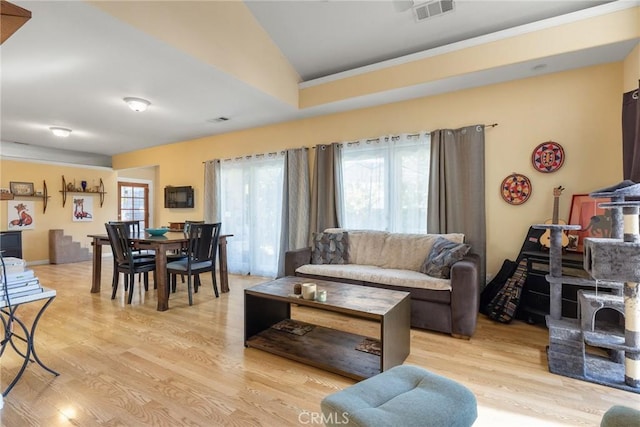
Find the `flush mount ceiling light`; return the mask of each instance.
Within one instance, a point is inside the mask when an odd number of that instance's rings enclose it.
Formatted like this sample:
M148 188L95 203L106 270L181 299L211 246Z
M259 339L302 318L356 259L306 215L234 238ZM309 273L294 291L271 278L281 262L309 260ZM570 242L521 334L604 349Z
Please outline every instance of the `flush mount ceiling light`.
M72 131L73 130L65 128L59 127L51 127L49 128L55 136L62 137L68 137Z
M122 100L124 100L132 110L138 112L142 112L146 110L151 103L147 100L140 98L130 97L126 97Z

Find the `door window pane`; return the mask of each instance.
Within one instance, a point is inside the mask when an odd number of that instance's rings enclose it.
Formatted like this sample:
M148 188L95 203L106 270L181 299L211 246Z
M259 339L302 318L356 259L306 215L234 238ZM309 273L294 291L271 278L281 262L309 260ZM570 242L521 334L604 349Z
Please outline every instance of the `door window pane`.
M148 214L148 184L132 183L118 182L120 195L119 202L119 219L124 221L131 220L137 220L141 222L141 228L149 227Z

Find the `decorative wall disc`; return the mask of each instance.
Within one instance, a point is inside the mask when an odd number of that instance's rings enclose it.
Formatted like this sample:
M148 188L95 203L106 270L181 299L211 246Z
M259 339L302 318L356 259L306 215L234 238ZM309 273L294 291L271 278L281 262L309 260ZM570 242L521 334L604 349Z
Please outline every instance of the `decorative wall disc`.
M531 182L528 177L514 172L503 180L501 187L501 197L508 203L514 205L520 205L527 201L531 194L532 188Z
M564 164L565 155L563 147L559 144L553 141L549 141L538 145L534 150L532 154L532 162L535 169L544 173L549 173L557 170Z

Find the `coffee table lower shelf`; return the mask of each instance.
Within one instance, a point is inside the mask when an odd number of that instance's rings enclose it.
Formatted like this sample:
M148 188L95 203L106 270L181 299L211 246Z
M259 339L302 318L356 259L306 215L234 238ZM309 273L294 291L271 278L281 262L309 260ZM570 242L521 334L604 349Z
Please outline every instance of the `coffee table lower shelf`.
M290 359L358 380L368 378L381 372L381 363L380 356L373 353L357 350L356 347L369 337L329 328L296 321L298 324L313 326L312 330L303 335L299 335L270 328L256 334L246 340L246 346L275 354Z
M327 281L317 281L318 288L327 290L327 300L321 302L290 297L294 284L300 281L295 277L284 277L245 289L245 341L245 347L251 347L358 380L368 378L403 363L410 352L410 293ZM350 332L292 320L291 304L316 310L337 313L376 322L379 328L379 343L364 345L369 352L374 346L380 349L379 355L355 349L368 337Z

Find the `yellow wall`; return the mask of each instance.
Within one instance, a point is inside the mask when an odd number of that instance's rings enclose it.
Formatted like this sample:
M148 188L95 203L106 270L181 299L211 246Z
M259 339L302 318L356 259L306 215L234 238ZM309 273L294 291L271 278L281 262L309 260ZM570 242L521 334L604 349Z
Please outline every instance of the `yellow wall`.
M640 79L640 42L624 60L624 93L638 88Z
M622 178L621 132L620 124L623 63L619 62L499 84L342 113L306 119L142 150L113 157L114 169L148 166L150 158L159 166L159 177L156 189L157 224L202 217L203 165L204 160L369 137L395 133L458 127L480 123L499 123L498 127L488 129L486 133L486 181L488 273L495 273L504 258L516 258L530 224L543 222L552 216L553 188L562 184L566 189L560 200L560 219L568 219L572 194L582 194L619 182ZM531 164L531 153L538 144L550 140L560 143L566 151L565 165L556 172L548 174L537 172ZM534 189L528 202L520 206L510 206L499 196L499 187L502 180L513 171L529 176ZM161 192L165 185L193 185L196 192L196 205L194 209L163 209Z
M36 225L35 230L23 230L23 256L29 263L48 261L49 257L49 229L63 229L66 235L72 236L73 240L80 243L84 247L90 248L91 239L87 238L87 234L96 233L104 233L104 223L117 217L117 200L115 196L117 188L117 175L113 170L106 168L85 168L38 163L2 160L0 164L0 187L9 188L9 181L33 182L36 190L43 189L43 180L46 181L49 195L46 212L42 213L43 203L42 199L26 198L20 200L35 200L35 212L31 212ZM72 222L73 207L72 194L67 194L66 205L62 207L62 174L68 181L76 180L76 185L80 187L80 181L85 180L91 185L98 182L102 178L106 192L103 206L100 207L98 194L88 195L93 197L93 222ZM7 210L12 209L18 200L0 201L0 230L8 230Z
M138 168L125 170L121 170L117 171L118 178L121 180L131 179L142 180L147 180L155 182L158 177L157 167L147 167L145 168Z

